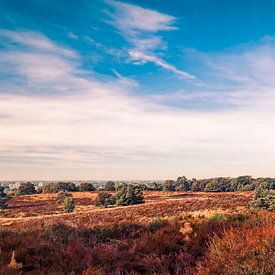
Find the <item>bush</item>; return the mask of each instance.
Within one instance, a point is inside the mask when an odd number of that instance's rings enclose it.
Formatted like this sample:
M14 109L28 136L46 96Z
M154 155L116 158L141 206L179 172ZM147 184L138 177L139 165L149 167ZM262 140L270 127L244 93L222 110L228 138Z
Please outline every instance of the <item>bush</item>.
M153 219L149 224L148 227L149 231L153 233L155 232L161 228L166 224L164 220L159 218L157 218Z
M85 183L81 183L79 186L79 191L83 192L84 191L95 191L96 189L92 183L84 182Z
M275 194L270 191L269 186L268 184L262 183L256 188L254 196L252 203L252 207L257 208L263 208L271 211L275 211Z
M71 197L72 199L72 194L68 193L69 192L60 191L59 193L58 191L56 198L56 202L59 204L63 204L65 200L65 199Z
M73 212L75 208L75 203L73 198L71 197L66 197L64 200L63 206L64 210L64 212L69 213Z
M35 185L30 182L26 182L28 183L22 183L19 187L17 193L19 195L28 195L35 194L36 192Z
M116 187L115 189L115 183L112 181L108 181L105 186L104 189L106 191L115 191Z
M115 196L114 196L111 194L104 192L102 192L98 194L95 201L95 205L98 206L104 206L105 208L109 206L110 205L114 205L116 201Z
M4 187L2 186L0 186L0 209L6 208L6 204L7 202L10 198L4 191Z
M64 191L73 192L77 191L77 188L75 184L70 182L59 182L55 183L51 183L45 184L42 188L42 192L45 193L56 193L60 191Z
M141 187L137 185L127 184L126 184L119 187L118 192L116 196L116 201L117 205L131 205L144 203L144 200L143 191Z

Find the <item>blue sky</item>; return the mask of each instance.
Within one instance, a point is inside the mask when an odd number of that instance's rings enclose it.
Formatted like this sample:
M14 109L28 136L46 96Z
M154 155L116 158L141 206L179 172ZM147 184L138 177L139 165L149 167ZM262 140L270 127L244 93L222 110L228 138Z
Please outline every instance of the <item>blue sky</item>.
M273 1L202 1L197 0L181 1L115 1L111 0L75 1L0 1L0 155L0 171L4 179L145 179L174 178L182 174L195 177L248 174L258 176L274 176L273 168L275 163L274 128L275 83L273 73L275 66L275 5Z

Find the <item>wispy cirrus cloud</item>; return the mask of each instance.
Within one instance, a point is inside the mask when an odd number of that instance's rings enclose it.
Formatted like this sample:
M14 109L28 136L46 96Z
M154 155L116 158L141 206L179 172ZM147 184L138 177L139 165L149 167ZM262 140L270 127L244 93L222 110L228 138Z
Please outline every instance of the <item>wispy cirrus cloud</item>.
M163 38L159 33L162 31L170 31L178 29L174 25L176 18L172 16L158 12L154 10L143 8L139 6L112 0L108 0L106 1L114 10L107 12L112 21L107 21L115 27L120 33L130 44L131 48L128 53L129 53L130 61L132 61L136 64L142 64L150 62L164 69L174 73L184 79L197 80L197 77L189 73L179 69L165 61L165 60L158 56L157 52L164 51L168 48Z

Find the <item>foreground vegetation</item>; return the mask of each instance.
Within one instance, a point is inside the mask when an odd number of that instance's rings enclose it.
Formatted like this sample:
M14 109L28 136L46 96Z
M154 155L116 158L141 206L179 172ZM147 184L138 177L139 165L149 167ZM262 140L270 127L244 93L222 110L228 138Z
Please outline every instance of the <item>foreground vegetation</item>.
M111 181L100 192L88 183L81 185L81 192L75 190L74 185L66 183L51 185L56 191L37 194L30 182L20 188L20 194L10 197L0 188L3 208L0 212L0 274L15 274L26 272L33 274L161 274L263 274L274 274L275 248L274 217L274 193L269 182L260 182L255 191L215 192L207 192L177 191L173 181L166 181L163 186L164 191L158 189L130 184L117 186ZM186 178L180 178L181 186L187 186Z
M53 222L47 222L35 227L16 227L0 229L1 259L1 274L9 274L21 270L27 272L35 271L40 274L60 272L64 274L71 272L78 274L165 274L273 274L274 252L274 215L265 211L257 212L249 212L229 215L217 214L208 217L202 216L196 217L185 215L168 219L158 218L152 219L150 223L142 222L117 222L108 225L94 226L81 225L75 226L64 220L57 223ZM11 263L12 255L15 257Z

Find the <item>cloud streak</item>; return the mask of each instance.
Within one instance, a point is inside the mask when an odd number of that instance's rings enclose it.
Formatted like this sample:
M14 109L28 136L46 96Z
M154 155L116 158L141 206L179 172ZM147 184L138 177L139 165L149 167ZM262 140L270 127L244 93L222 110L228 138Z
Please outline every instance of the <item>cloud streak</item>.
M167 46L162 37L158 33L162 31L170 31L178 29L174 25L176 18L172 16L149 9L142 8L142 7L117 1L110 0L106 1L114 10L107 13L111 19L110 24L112 24L129 43L131 48L128 52L131 60L136 64L143 64L150 62L168 71L178 75L181 79L197 80L197 78L189 73L179 69L157 56L157 52L166 50Z

